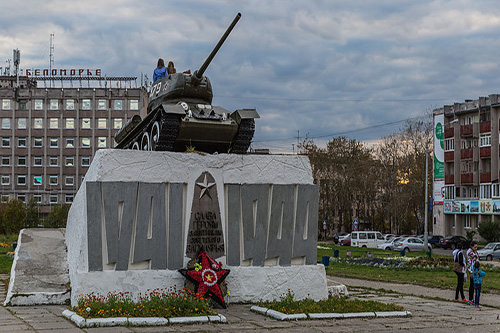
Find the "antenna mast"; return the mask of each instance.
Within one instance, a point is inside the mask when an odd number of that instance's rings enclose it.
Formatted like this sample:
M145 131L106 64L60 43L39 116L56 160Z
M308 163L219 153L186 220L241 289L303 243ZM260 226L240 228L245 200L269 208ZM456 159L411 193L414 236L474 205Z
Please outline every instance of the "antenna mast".
M53 43L54 33L51 33L50 38L50 46L49 63L49 76L53 75L52 74L52 66L54 63L54 56L53 51L54 53L54 47ZM50 85L52 88L52 80L50 80Z

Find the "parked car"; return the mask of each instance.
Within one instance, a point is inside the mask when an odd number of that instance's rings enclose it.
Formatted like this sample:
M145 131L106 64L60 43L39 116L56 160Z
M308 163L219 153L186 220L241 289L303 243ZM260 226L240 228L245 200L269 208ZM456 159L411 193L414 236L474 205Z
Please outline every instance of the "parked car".
M334 238L333 239L335 244L339 244L340 240L340 237L344 237L348 235L348 233L342 232L337 232L334 236Z
M500 242L497 242L493 243L488 243L483 249L479 250L478 249L478 253L480 260L486 260L490 261L494 259L500 259Z
M405 252L418 251L424 250L424 241L421 239L417 237L409 237L401 239L399 241L394 243L394 250L395 250L399 251L404 250ZM428 251L432 248L430 244L428 244Z
M351 233L351 240L352 246L360 247L377 248L377 245L381 244L385 242L383 235L379 232L375 231L355 231Z
M346 236L340 241L340 245L343 246L351 246L351 238L350 234Z
M399 242L402 239L398 237L388 240L386 243L384 243L377 245L377 247L378 249L391 250L391 251L394 250L394 244L395 242Z
M385 234L384 237L385 240L388 241L395 238L396 236L393 234Z
M444 239L444 237L440 235L433 235L428 238L428 243L432 245L432 247L440 247L441 245L440 243L441 239Z
M462 236L449 236L444 238L440 241L440 243L441 247L445 249L450 249L450 247L453 251L457 246L460 242L461 243L464 249L468 248L471 242L464 237Z

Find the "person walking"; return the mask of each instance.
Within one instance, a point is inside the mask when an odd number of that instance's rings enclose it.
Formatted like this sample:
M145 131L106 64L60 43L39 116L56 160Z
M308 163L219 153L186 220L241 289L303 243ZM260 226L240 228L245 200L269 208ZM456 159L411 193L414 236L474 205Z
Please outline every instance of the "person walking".
M462 249L462 244L459 243L457 247L453 252L454 262L454 271L457 276L457 283L455 297L455 301L468 302L464 295L463 287L466 270L466 261ZM461 298L458 297L460 293Z
M476 241L472 241L470 244L470 248L468 250L466 254L467 260L467 269L468 271L470 284L469 285L469 305L474 305L473 300L475 288L474 290L473 272L474 268L476 262L479 262L479 257L477 251L478 246Z
M486 276L485 275L485 272L479 269L480 267L480 263L481 262L477 261L474 266L473 271L474 289L475 291L474 304L476 308L480 309L482 307L479 305L482 282L482 277Z

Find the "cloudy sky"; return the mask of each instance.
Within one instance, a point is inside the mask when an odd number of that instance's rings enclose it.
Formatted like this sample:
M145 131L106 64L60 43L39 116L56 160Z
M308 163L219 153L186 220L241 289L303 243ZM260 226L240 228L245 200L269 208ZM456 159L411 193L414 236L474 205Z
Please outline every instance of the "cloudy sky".
M141 76L142 72L151 78L158 57L173 60L178 70L195 69L200 66L237 13L242 12L242 18L205 74L210 77L214 91L214 104L233 110L237 108L256 108L261 116L256 125L253 148L270 148L273 152L292 151L298 134L302 140L306 134L320 143L339 135L370 143L399 129L405 119L418 117L436 107L499 92L500 4L499 0L324 0L281 0L187 0L181 1L93 0L81 1L59 0L25 1L3 1L0 13L0 66L4 66L15 48L21 49L21 68L48 68L50 34L54 33L54 68L99 68L109 76Z

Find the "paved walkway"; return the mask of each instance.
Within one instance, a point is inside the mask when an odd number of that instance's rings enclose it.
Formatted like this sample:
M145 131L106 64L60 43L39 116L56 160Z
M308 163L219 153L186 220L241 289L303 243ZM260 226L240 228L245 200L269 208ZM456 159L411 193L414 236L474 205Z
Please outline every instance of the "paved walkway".
M0 332L29 331L41 332L45 331L72 332L142 332L215 332L219 331L226 332L327 332L338 331L393 332L397 331L442 332L500 332L500 310L488 307L478 310L460 303L423 298L416 296L406 296L390 291L382 292L355 287L356 284L364 287L388 289L392 288L396 291L409 292L416 295L420 293L435 296L440 294L439 290L430 288L348 279L342 279L349 287L351 297L389 302L403 305L405 309L412 312L413 316L408 318L393 318L325 320L314 320L287 322L282 322L259 315L250 311L250 305L230 304L228 310L219 310L228 320L228 324L208 324L153 327L126 327L79 329L71 322L62 317L61 313L67 307L58 306L0 307ZM334 280L329 279L329 284L334 284Z

